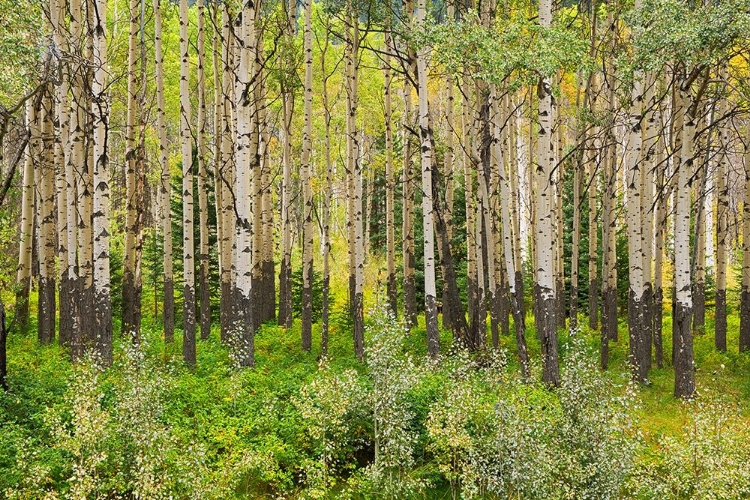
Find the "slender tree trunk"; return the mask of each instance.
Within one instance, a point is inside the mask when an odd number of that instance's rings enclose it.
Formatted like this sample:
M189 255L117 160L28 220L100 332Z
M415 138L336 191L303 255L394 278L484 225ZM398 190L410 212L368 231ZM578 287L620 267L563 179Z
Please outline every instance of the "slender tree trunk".
M557 144L556 151L554 179L554 198L553 202L556 219L554 225L556 248L554 256L556 311L557 328L565 330L566 326L566 319L564 257L564 226L563 209L564 199L563 184L565 163L562 161L563 149L562 119L558 115L558 107L553 107L556 124L554 130Z
M165 112L164 78L163 61L161 0L153 0L155 41L156 90L157 96L157 126L159 141L160 189L162 212L161 224L163 247L164 296L163 313L164 342L171 343L174 339L174 297L172 227L171 216L171 179L168 159L169 155L167 138Z
M291 193L292 171L292 120L295 100L294 91L285 83L282 90L283 110L284 114L282 143L283 151L282 207L282 256L280 273L279 298L279 325L283 325L287 328L291 328L293 319L291 278L292 272L291 261L292 243L291 239L292 223L291 219L292 205ZM296 19L296 2L290 0L288 5L283 3L287 18L287 22L284 28L287 37L293 36Z
M384 108L386 179L386 254L387 268L386 291L389 306L395 317L398 310L398 296L395 257L395 185L393 157L392 105L391 87L392 83L391 68L391 57L390 53L393 45L390 30L388 26L386 33L384 63Z
M305 66L304 97L304 125L302 147L301 177L303 196L303 280L302 303L302 348L309 351L312 345L312 321L313 269L313 220L312 167L310 163L312 155L312 84L313 74L312 35L312 0L305 0L304 48Z
M258 84L254 79L256 69L254 63L256 55L255 7L253 2L249 1L242 6L239 26L237 68L235 83L236 115L237 120L235 149L236 169L234 182L236 225L236 245L235 264L233 345L238 363L242 366L254 366L254 331L252 295L252 254L251 249L252 237L251 224L252 216L250 202L253 168L258 153L257 116L254 104L255 96L254 86Z
M73 266L75 266L75 239L68 236L75 224L74 215L71 205L74 199L68 197L68 188L66 172L70 158L69 108L70 74L68 64L60 62L60 82L56 89L55 98L55 125L56 131L54 148L57 201L57 250L59 262L59 344L69 348L75 323L74 294L71 288L70 272L71 254L73 254ZM54 44L64 53L68 53L66 18L67 4L60 0L52 0L50 7Z
M430 132L427 78L427 52L426 48L421 48L417 53L417 64L419 107L419 125L421 146L422 196L424 245L425 301L425 317L427 336L427 345L430 356L435 357L439 354L440 344L437 317L435 271L433 206L432 195L432 146L430 140ZM425 0L417 0L416 25L421 26L425 21Z
M627 191L629 282L628 322L630 346L629 359L634 379L642 383L647 382L650 356L647 361L644 357L645 352L650 352L650 339L645 339L645 298L646 290L644 278L645 265L643 247L642 179L644 166L641 155L642 147L642 135L641 122L643 110L643 73L637 71L632 90L628 125L629 137L625 155L627 167Z
M715 310L715 345L718 350L724 352L727 348L727 302L726 298L727 286L727 260L729 244L728 224L729 204L729 186L727 180L727 156L726 151L729 141L729 129L727 125L721 125L720 130L719 151L718 156L715 183L717 188L716 233L716 287ZM723 116L726 107L722 99L719 103L718 116ZM722 67L722 78L727 77L726 67Z
M403 268L404 320L410 328L417 325L417 313L415 271L415 259L414 204L416 181L416 170L413 161L413 141L414 115L412 99L413 85L407 77L404 81L404 88L403 135L402 139L403 147L403 169L402 176L403 192L402 215ZM403 0L404 23L407 27L411 27L414 5L413 0ZM416 75L415 62L416 57L411 47L407 47L408 60L404 68L413 76Z
M455 140L454 113L454 75L448 75L445 79L445 110L444 115L446 126L446 132L443 171L445 202L445 209L443 213L447 241L452 247L453 231L454 185L454 144ZM463 304L449 304L451 297L451 285L443 273L442 314L443 328L451 328L454 321L459 321L459 330L465 323L465 318L454 318L452 314L455 308L459 307L463 311ZM447 1L447 19L453 20L455 16L455 8L452 1ZM441 260L450 259L452 268L452 255L445 256L441 253ZM457 299L460 301L458 294L453 300Z
M462 82L462 140L465 208L466 215L467 281L467 309L470 325L470 338L476 338L476 315L478 296L478 290L476 278L476 245L475 198L473 186L473 175L474 169L472 151L472 114L470 92L470 84L468 75L463 75Z
M550 78L543 77L538 87L539 109L539 122L537 160L536 226L537 236L536 250L538 271L536 284L537 290L536 296L539 302L537 308L539 315L536 319L537 325L542 341L543 381L552 386L557 386L560 382L558 352L556 310L555 312L554 253L546 242L554 241L552 204L551 199L554 195L554 188L552 184L553 168L555 162L554 147L552 139L554 112ZM539 9L539 24L544 27L552 26L552 0L540 0Z
M234 98L232 77L233 61L233 38L231 34L230 19L227 3L222 3L222 16L222 110L221 133L221 157L219 177L221 197L217 197L217 203L220 208L220 214L222 232L219 238L221 295L220 312L221 340L225 343L230 342L232 336L234 299L233 290L233 250L235 237L234 195L233 191L235 179L234 172L234 143L233 139L235 135L234 124L235 115L234 110Z
M143 208L138 205L137 178L142 167L138 153L136 138L136 121L138 93L138 57L137 52L138 46L139 8L140 0L129 0L129 12L128 63L127 86L127 111L125 140L126 146L125 158L126 162L126 206L125 241L122 292L122 331L135 342L139 340L141 308L141 297L136 285L136 269L140 264L136 262L137 253L136 249L140 228L138 227L139 213Z
M656 230L655 239L653 305L653 338L655 354L655 361L658 368L663 368L663 343L662 339L663 293L663 259L667 228L667 202L669 198L667 191L666 174L667 169L664 155L665 143L663 138L659 138L656 143L656 161L657 175L656 186L658 191L656 201Z
M346 9L346 69L347 125L347 169L349 189L349 202L348 207L349 217L350 293L352 312L354 323L354 351L359 360L364 360L364 313L363 308L364 266L364 251L362 209L362 190L361 149L356 122L358 101L359 44L360 42L358 13L350 0L347 0Z
M518 302L517 306L520 310L520 319L524 323L523 329L525 333L525 310L524 285L522 272L523 268L521 237L519 190L518 185L521 174L518 158L518 117L514 100L510 98L511 114L509 123L510 131L510 161L508 175L510 182L510 205L513 235L513 250L515 269L515 292ZM511 312L513 313L514 304L511 304ZM518 319L514 316L514 322ZM469 231L467 226L467 236Z
M91 295L86 292L84 276L89 269L86 265L89 260L87 251L92 251L91 246L87 246L91 233L85 215L91 213L86 204L91 199L85 196L91 192L86 190L87 180L86 176L85 135L87 105L84 96L84 66L82 58L71 64L70 68L71 88L70 135L68 147L69 151L69 160L66 166L67 194L69 200L77 200L69 202L68 220L70 221L68 234L69 258L69 276L72 308L74 312L71 336L71 359L76 360L83 354L89 329L91 313L90 304L87 300ZM83 40L83 31L84 21L81 0L70 0L70 23L71 43L81 44Z
M180 0L180 45L181 63L180 67L181 135L182 170L183 240L183 274L184 280L183 291L183 359L189 365L194 365L196 361L195 328L195 249L193 231L194 221L193 198L192 145L192 136L190 128L191 114L191 109L189 85L189 68L188 7L187 0Z
M325 129L325 164L326 172L325 176L326 184L325 193L322 200L323 210L322 222L323 226L322 237L323 278L322 295L321 340L321 357L326 357L328 352L330 301L330 253L331 249L330 232L330 223L331 203L333 196L333 171L334 166L331 157L332 150L331 141L331 126L332 114L328 91L328 82L330 75L326 68L326 56L329 45L329 32L327 28L323 45L320 49L321 55L320 65L322 78L322 93Z
M742 246L743 253L740 314L739 351L744 352L750 351L750 147L745 147L745 166L744 168L745 178L742 226L743 241Z
M205 61L204 5L203 0L197 0L198 20L198 37L197 41L198 61L198 93L197 140L198 174L199 222L199 239L200 269L199 276L200 306L200 321L201 339L207 339L210 335L211 323L210 290L209 276L210 270L208 212L208 174L206 164L207 151L206 138L206 114L204 65Z
M512 224L509 206L511 200L508 177L516 174L511 167L509 174L505 170L501 144L498 137L500 133L498 123L502 123L497 115L493 121L494 126L493 137L493 147L497 170L499 175L502 230L504 260L506 269L505 277L509 291L510 307L514 322L516 343L522 374L526 379L530 373L530 367L525 336L525 323L522 309L520 305L524 297L519 297L516 285L516 271L515 266L516 262L514 256ZM499 109L496 95L492 100L496 113Z
M690 262L690 239L689 235L691 214L691 181L694 171L694 139L696 128L697 100L685 112L682 130L682 142L680 163L677 175L677 202L675 208L675 266L674 270L676 291L675 300L675 313L673 319L673 332L675 383L674 393L676 397L689 398L695 393L695 369L693 359L693 338L691 328L691 321L693 304ZM681 87L679 91L680 100L685 102L684 91Z
M36 126L37 115L33 100L28 100L26 104L26 125L30 137L27 147L27 152L24 165L22 185L22 198L19 253L19 262L17 274L17 282L20 286L16 301L16 317L22 331L27 330L29 317L29 296L31 285L31 273L33 242L33 226L35 203L34 174L34 166L33 159L37 152L34 146L35 142L33 137Z
M38 338L40 343L52 343L55 339L56 315L55 244L55 204L54 135L54 102L48 86L41 97L41 105L38 119L39 123L38 128L40 133L38 140L39 153L36 158L39 177L37 187L39 195L37 228L39 271L38 310Z
M95 189L93 195L93 245L94 267L93 272L95 329L94 344L97 352L106 366L112 362L112 316L110 296L109 213L110 192L109 185L110 177L108 151L109 107L107 91L108 84L107 79L108 70L107 63L106 24L107 0L96 0L93 53L94 73L92 90L93 144L94 161L93 182Z

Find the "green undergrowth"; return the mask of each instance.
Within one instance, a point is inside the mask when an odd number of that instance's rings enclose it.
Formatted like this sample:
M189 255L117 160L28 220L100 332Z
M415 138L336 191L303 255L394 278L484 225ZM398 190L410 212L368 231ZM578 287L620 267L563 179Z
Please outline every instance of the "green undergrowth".
M559 333L563 387L550 391L537 380L541 371L539 345L531 316L527 333L534 380L520 379L513 335L500 336L500 349L474 355L452 351L450 333L440 334L444 356L437 362L426 359L424 319L408 333L378 305L367 315L366 362L356 360L347 324L332 323L328 359L320 360L320 324L313 326L313 351L302 351L299 321L289 330L267 323L256 333L256 365L252 370L234 367L217 331L199 343L196 367L183 365L179 331L175 343L164 344L159 327L145 320L141 348L135 349L117 336L114 366L103 369L92 359L72 367L63 348L38 345L32 333L9 338L9 391L0 397L0 498L701 498L744 498L750 496L750 452L745 448L750 435L750 357L736 351L738 320L729 318L729 353L718 353L713 346L713 318L694 341L699 397L688 404L672 397L673 371L669 362L671 327L669 315L664 318L665 367L651 370L649 386L635 387L627 381L627 324L620 322L619 341L611 343L609 371L598 370L598 333L586 329Z

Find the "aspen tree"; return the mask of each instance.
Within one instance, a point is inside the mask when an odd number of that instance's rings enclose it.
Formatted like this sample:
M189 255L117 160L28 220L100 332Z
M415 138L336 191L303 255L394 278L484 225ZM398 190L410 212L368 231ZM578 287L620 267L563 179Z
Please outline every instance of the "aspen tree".
M75 225L75 213L72 205L74 198L69 201L66 171L69 161L69 106L70 74L68 64L60 61L60 81L55 90L55 137L54 148L57 201L57 242L59 265L59 344L69 347L75 323L75 295L71 289L70 270L71 261L75 267L75 237L68 238ZM61 0L52 0L50 4L50 13L55 47L63 54L67 54L69 49L66 34L66 21L67 4Z
M427 75L427 48L420 48L417 52L417 64L419 107L419 126L421 146L422 194L424 249L425 299L425 315L428 353L433 357L437 356L440 350L437 314L434 245L432 170L432 145L430 141ZM416 25L420 26L425 22L426 0L417 0Z
M161 0L153 0L155 40L156 93L157 99L157 130L159 142L160 190L162 212L161 219L163 250L164 292L163 317L164 338L167 343L174 341L174 306L173 256L171 211L171 179L168 158L168 148L165 113L164 78L163 61Z
M744 154L744 170L745 178L743 207L742 218L742 234L743 238L742 249L743 253L742 264L741 296L740 311L739 352L745 352L750 351L750 147L746 147ZM746 132L746 136L750 137L750 126Z
M252 287L251 302L253 310L253 330L256 331L262 324L264 317L264 279L262 266L263 234L263 193L264 189L262 175L264 165L265 143L264 139L265 121L265 107L263 101L264 88L262 71L263 65L262 57L263 37L263 31L258 31L256 45L256 52L252 67L252 73L257 82L253 87L254 110L252 136L252 149L250 153L250 157L252 168L252 181L250 186L251 208L251 275Z
M557 337L557 326L555 305L554 258L553 251L545 242L553 241L553 224L552 199L554 192L552 181L554 161L554 146L552 137L554 112L550 77L542 77L538 87L539 111L539 125L537 151L536 202L536 242L537 270L536 296L538 302L536 323L542 339L543 382L556 387L560 382ZM552 0L539 0L539 22L542 27L550 27L552 23Z
M552 107L556 122L554 129L556 140L555 150L556 156L554 163L554 195L553 202L556 219L554 223L555 239L555 251L554 262L556 309L557 328L566 329L565 281L564 264L564 229L563 206L564 202L563 183L565 164L563 160L564 153L563 142L563 122L556 105Z
M416 168L412 157L414 151L413 144L414 114L412 94L413 86L413 78L416 74L416 55L412 46L408 45L405 49L407 56L405 70L408 74L404 81L403 93L404 105L402 130L403 156L402 182L403 188L402 215L403 274L404 316L405 321L410 328L417 325L417 313L415 271L415 262L414 201L416 186ZM405 28L411 28L414 6L414 0L403 0L402 6Z
M498 136L500 132L498 123L502 123L497 116L493 121L493 147L500 188L500 203L504 262L506 267L505 278L509 289L510 309L514 320L516 343L522 373L525 378L529 376L530 368L525 336L525 324L520 304L523 300L516 287L516 274L513 241L513 234L510 207L511 198L509 184L509 176L516 175L512 167L506 172L502 149ZM493 95L492 101L496 114L499 107L496 95Z
M234 106L232 77L234 37L231 33L230 18L227 3L222 3L222 89L221 146L220 144L221 157L219 178L220 184L220 215L222 232L219 242L221 269L220 270L221 292L220 315L221 337L222 341L226 342L230 339L232 327L233 291L233 247L235 232L234 201L233 189L234 183L234 167L233 144L234 130L233 126L235 115L232 110Z
M693 330L702 332L705 327L706 275L706 224L705 205L707 197L708 168L711 154L711 145L713 125L714 104L709 104L710 110L702 116L698 123L699 129L707 129L707 137L701 137L696 149L705 151L705 161L699 163L697 168L694 199L698 205L695 211L694 234L694 245L691 264L691 275L693 279L694 300L693 307Z
M518 306L521 312L521 320L525 323L524 287L522 271L523 267L521 236L521 225L519 202L519 180L522 176L518 155L518 111L513 97L509 95L510 112L509 129L509 139L510 143L508 176L510 181L510 207L513 236L513 250L515 274L515 288L519 301ZM511 314L513 307L511 302Z
M657 106L656 85L656 76L649 71L646 75L646 89L642 131L642 145L641 206L641 240L644 290L643 301L643 330L641 334L643 338L641 357L642 361L650 370L652 362L653 329L654 325L653 292L653 273L652 268L653 252L655 209L654 176L657 166L655 162L656 154L656 142L658 137L656 133Z
M610 122L606 128L604 138L605 146L602 151L603 159L603 196L602 209L603 213L602 232L603 257L602 262L602 298L601 311L602 317L601 340L601 369L606 369L608 365L608 341L617 340L617 291L616 244L617 222L616 218L617 202L617 151L614 132L614 124ZM605 65L605 82L607 82L607 104L608 110L611 114L615 105L615 88L611 82L616 70L613 64ZM617 23L611 11L607 18L607 23L611 32L613 51L617 46Z
M346 155L349 192L348 211L349 252L350 260L350 292L352 312L354 323L354 352L360 360L364 359L364 333L363 300L364 270L363 266L364 252L362 210L362 190L361 145L356 124L358 97L359 47L360 41L358 13L350 0L346 2L346 45L345 50L347 133L347 155Z
M655 199L655 215L654 254L653 258L654 262L652 311L652 333L656 366L659 368L663 368L663 341L662 337L663 325L663 263L665 243L667 235L667 204L669 199L668 188L671 183L668 183L668 167L666 156L667 139L664 134L659 134L653 144L654 152L655 186L656 190ZM663 115L661 105L656 105L653 110L655 124L664 130L663 122ZM656 91L659 96L665 94L665 83L663 78L658 78Z
M139 5L141 0L129 0L128 70L127 75L127 111L125 140L126 144L125 158L126 162L126 207L125 240L122 293L123 311L122 324L123 332L132 337L133 341L137 341L139 337L141 300L140 293L136 284L136 268L140 266L136 261L137 254L136 249L139 231L138 222L139 218L138 213L143 209L138 205L137 178L143 166L140 162L136 142L136 135L137 91L137 67L138 27Z
M386 214L386 258L387 264L386 293L389 306L394 315L397 315L398 294L396 272L395 251L395 180L393 158L392 100L391 88L392 84L391 63L391 51L393 46L391 28L390 24L391 18L388 14L385 38L385 49L383 70L384 74L384 115L385 137L386 189L386 205L385 210Z
M251 241L252 241L250 196L253 162L257 157L258 141L255 107L254 103L255 67L254 62L256 54L255 5L251 0L243 4L238 27L238 38L237 71L235 77L236 118L237 122L235 150L236 169L234 183L236 223L235 287L234 298L235 302L233 342L239 362L241 366L254 366L254 342L251 270L252 266Z
M94 300L94 345L99 355L105 364L110 364L112 360L112 316L110 295L109 214L110 191L109 184L110 179L108 149L109 105L107 91L107 49L106 24L107 0L95 0L93 55L94 70L92 90L93 144L94 163L93 168L93 184L95 188L93 195L93 281L95 289Z
M455 140L454 113L454 76L450 74L445 77L444 88L444 117L446 129L445 146L442 177L444 181L445 207L444 214L447 241L452 243L453 235L454 186L454 144ZM443 274L443 288L442 301L443 305L442 314L442 320L444 327L451 327L453 321L450 293L449 289L450 285ZM449 0L446 4L446 16L448 21L453 21L455 17L455 6L453 1ZM441 262L445 257L441 254Z
M282 202L282 256L280 274L279 299L279 317L278 324L290 328L292 324L292 317L291 260L292 244L291 240L292 222L291 217L292 141L292 119L294 111L295 97L294 92L288 82L282 81L283 131L282 139L283 157ZM284 36L292 38L296 24L296 0L285 0L282 4L286 17L286 22L284 26ZM282 66L288 66L287 62L282 62Z
M83 63L83 54L77 53L70 67L71 91L71 104L68 148L69 152L68 164L66 165L67 195L69 200L77 200L77 203L70 203L69 218L73 223L69 224L68 241L69 249L69 269L75 313L71 335L71 357L75 360L82 355L90 330L89 326L92 313L89 300L90 294L89 281L85 279L90 270L91 240L91 227L90 192L87 188L89 179L86 168L85 135L87 109L84 88L85 65ZM77 50L83 44L84 30L84 21L81 0L70 0L70 16L71 50Z
M330 232L331 207L333 195L333 170L334 166L332 161L331 130L332 113L328 90L328 81L332 74L327 71L326 60L330 40L328 18L326 18L325 38L322 44L318 42L320 50L320 72L322 76L322 96L325 130L325 166L326 172L325 177L326 187L322 202L323 207L322 224L322 240L321 245L322 249L323 271L322 302L321 331L321 356L327 356L328 351L330 295L330 253L331 249Z
M20 326L23 332L27 328L29 316L29 295L31 287L31 273L33 242L33 227L35 200L34 177L34 146L35 142L31 140L36 126L37 115L34 100L27 100L26 105L26 125L30 138L27 144L27 151L24 163L22 186L21 216L19 246L19 262L17 274L17 282L20 286L20 290L16 298L17 307L16 314Z
M189 49L188 28L189 22L187 0L180 0L179 8L181 65L180 66L180 93L182 178L183 230L183 277L184 281L183 290L183 359L189 365L194 365L196 360L195 330L195 249L193 231L194 220L193 197L192 148L192 136L190 128L191 114L191 108L189 88Z
M37 126L38 134L37 141L38 153L36 157L38 178L37 187L38 191L37 210L37 252L39 264L38 297L38 338L41 343L52 343L55 339L56 313L55 246L55 205L54 136L54 104L50 86L46 86L42 93Z
M208 202L208 173L206 163L207 150L206 139L206 109L205 86L205 33L204 4L203 0L197 0L197 21L198 28L197 43L198 61L197 76L198 83L197 144L198 177L199 219L199 262L200 322L201 338L206 339L210 336L211 320L209 271L210 260L209 251Z
M472 112L470 96L470 87L468 75L464 74L462 78L462 137L465 209L466 214L467 282L467 310L470 321L471 337L475 337L476 320L478 297L476 239L476 226L482 222L475 222L475 198L473 184L473 174L474 170L472 150Z
M265 98L268 94L267 83L268 79L263 73L266 64L262 48L263 30L259 34L257 62L259 83L256 92L258 103L258 124L261 147L259 153L260 173L259 182L260 186L259 193L260 216L258 224L260 228L258 232L260 252L260 261L259 265L260 275L258 286L260 315L257 324L276 319L276 300L274 250L274 210L271 173L275 166L270 159L270 146L271 142L270 133L271 127L267 115L268 106Z
M681 133L682 141L680 152L680 161L677 177L674 244L675 248L675 314L673 320L673 362L675 370L675 397L690 398L695 391L695 375L693 357L693 341L691 327L691 319L693 307L690 261L690 239L689 235L691 214L691 180L694 174L694 144L701 90L695 95L689 92L690 80L683 77L678 80L678 96L685 109ZM708 77L706 73L702 87L707 83Z
M728 229L729 215L729 185L727 181L727 166L728 160L726 151L729 141L729 127L725 124L721 124L719 131L719 136L717 166L715 176L715 183L717 190L717 203L715 227L716 231L716 286L715 309L715 347L721 351L726 351L727 321L727 262L729 243L729 233ZM723 116L727 106L724 99L719 99L717 112L717 116ZM725 81L727 77L727 69L724 65L721 70L721 76Z
M302 147L301 172L301 177L303 196L303 279L302 302L302 348L309 351L312 345L312 296L313 274L313 203L311 162L312 154L312 89L313 67L312 38L312 0L305 0L304 43L305 70L304 91L304 123Z
M629 356L634 379L642 383L647 381L650 362L650 356L646 359L644 355L647 351L650 355L650 340L645 337L645 298L646 289L644 277L645 268L642 233L643 229L642 202L643 163L642 152L642 131L641 124L643 113L644 73L636 70L632 89L628 121L628 141L625 152L627 183L627 212L629 280L628 322L630 346ZM640 8L640 1L637 1L636 8Z

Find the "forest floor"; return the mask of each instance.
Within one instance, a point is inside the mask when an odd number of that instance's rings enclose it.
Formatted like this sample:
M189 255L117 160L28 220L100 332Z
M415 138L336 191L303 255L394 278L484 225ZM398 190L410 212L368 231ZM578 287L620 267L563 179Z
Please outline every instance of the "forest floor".
M262 472L262 481L247 486L246 491L258 494L268 483L274 488L288 488L296 479L284 472L283 463L297 461L299 429L293 429L294 419L288 415L290 401L298 395L301 387L312 379L318 369L320 352L320 323L313 325L313 351L305 353L300 346L300 325L298 319L289 331L267 323L256 334L256 367L236 376L231 368L228 354L215 328L210 339L199 342L196 368L189 369L181 364L181 339L178 330L174 344L164 344L158 323L147 317L144 321L143 334L146 357L172 369L170 400L165 402L165 418L181 433L185 433L217 450L230 451L251 433L254 443L274 457L276 467ZM11 334L8 345L9 393L0 397L0 471L12 470L20 439L34 439L41 445L50 439L45 414L63 401L74 372L65 352L56 345L40 346L37 342L33 323L27 335ZM728 353L717 352L713 344L713 317L707 314L707 331L695 335L695 355L698 392L701 396L714 394L735 404L750 428L750 356L737 353L739 321L733 314L728 321ZM651 384L640 388L639 426L649 446L655 446L660 436L677 436L684 432L689 416L687 406L672 396L674 373L668 358L671 348L671 319L665 309L664 328L665 368L651 370ZM334 305L331 323L329 358L331 366L340 371L351 368L363 373L364 367L354 356L347 318L343 306ZM620 383L627 379L627 324L622 317L619 324L619 341L611 343L608 375ZM420 323L408 336L406 350L416 357L426 356L424 324L420 316ZM539 376L540 347L534 330L533 319L529 315L527 336L535 377ZM595 353L599 351L599 333L588 330L585 318L581 317L582 330L578 334ZM517 368L514 336L500 336L500 344L507 352L510 369ZM0 474L0 493L12 485L17 473ZM569 332L560 332L561 357L571 345ZM450 348L451 335L442 331L442 349ZM115 351L121 353L124 341L119 338ZM50 456L49 461L52 465L59 457Z

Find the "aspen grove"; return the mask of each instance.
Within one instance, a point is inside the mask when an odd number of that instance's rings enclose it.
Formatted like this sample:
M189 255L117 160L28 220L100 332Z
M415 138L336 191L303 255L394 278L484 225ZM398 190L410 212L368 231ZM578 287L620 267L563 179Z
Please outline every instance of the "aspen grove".
M18 498L747 498L750 489L750 0L102 0L0 0L0 427L0 497Z

